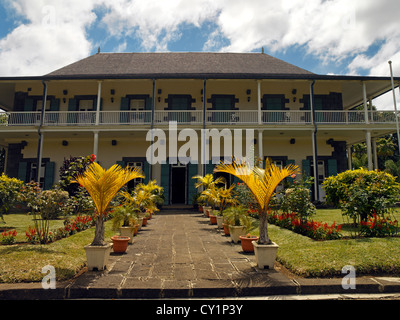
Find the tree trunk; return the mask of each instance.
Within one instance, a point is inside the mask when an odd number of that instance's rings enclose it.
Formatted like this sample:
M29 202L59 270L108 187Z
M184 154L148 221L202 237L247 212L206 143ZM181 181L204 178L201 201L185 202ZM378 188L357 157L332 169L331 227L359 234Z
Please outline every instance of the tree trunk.
M102 215L98 215L96 218L95 231L95 236L93 241L91 245L94 246L102 246L106 245L106 243L104 239L105 237L105 233L104 218Z
M259 244L263 244L267 245L272 243L268 235L268 225L267 216L266 212L261 212L260 216L259 227Z

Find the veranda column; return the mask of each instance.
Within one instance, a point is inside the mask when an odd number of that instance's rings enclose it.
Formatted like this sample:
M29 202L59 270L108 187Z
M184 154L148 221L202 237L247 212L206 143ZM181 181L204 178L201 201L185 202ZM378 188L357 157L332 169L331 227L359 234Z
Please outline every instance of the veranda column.
M97 158L98 156L98 151L99 135L99 131L94 131L94 142L93 153Z
M347 152L348 166L348 170L352 170L352 146L350 145L348 146L347 147Z
M368 170L373 170L372 148L371 145L371 134L370 130L366 130L366 145L367 149L368 165ZM367 96L366 83L364 82L362 83L363 89L364 111L366 125L369 126L369 125L368 104Z
M96 111L95 124L97 127L100 123L100 115L101 101L101 97L102 81L99 81L98 84L98 89L97 100ZM94 131L94 142L93 153L97 158L98 156L98 149L99 135L99 131Z
M374 170L378 170L379 168L377 150L377 140L376 138L372 138L372 142L373 158L373 164L374 164L373 168Z
M43 91L42 104L42 108L39 127L38 130L38 141L37 162L37 175L36 180L39 184L40 181L41 173L42 168L41 167L42 162L43 146L44 135L42 131L41 130L44 123L45 112L47 101L47 82L43 81Z
M263 154L263 130L258 130L258 151L259 157L261 160L263 164L264 157Z

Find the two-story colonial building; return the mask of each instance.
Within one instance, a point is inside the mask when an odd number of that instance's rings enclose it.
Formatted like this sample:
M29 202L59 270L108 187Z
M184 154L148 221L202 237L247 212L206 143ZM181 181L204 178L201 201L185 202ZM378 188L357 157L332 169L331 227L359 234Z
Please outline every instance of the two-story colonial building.
M188 163L176 161L178 154L168 154L165 162L152 165L147 155L152 142L145 139L151 129L163 129L167 135L158 145L172 146L172 139L168 133L171 121L176 121L178 130L191 129L201 138L208 129L244 129L254 129L253 145L255 156L262 158L269 157L279 165L294 163L300 167L302 174L317 176L313 195L321 200L323 192L319 185L325 177L347 170L351 165L350 146L366 140L370 170L376 166L376 138L396 131L395 111L373 111L371 101L392 89L390 77L370 77L318 75L262 53L170 53L99 53L43 76L31 77L0 77L0 108L5 110L0 122L0 145L6 148L6 174L26 181L39 179L44 188L49 188L58 181L58 171L66 157L95 154L103 167L115 164L143 167L147 179L156 179L165 189L166 203L191 203L195 190L191 176L212 172L215 162L224 156L229 157L221 139L221 156L216 158L211 152L202 153L211 143L198 144L198 157L187 153ZM241 143L245 151L246 138L244 133L241 141L234 139L236 145ZM186 141L176 141L178 150ZM400 78L395 78L395 86L399 86ZM361 105L363 110L353 110Z

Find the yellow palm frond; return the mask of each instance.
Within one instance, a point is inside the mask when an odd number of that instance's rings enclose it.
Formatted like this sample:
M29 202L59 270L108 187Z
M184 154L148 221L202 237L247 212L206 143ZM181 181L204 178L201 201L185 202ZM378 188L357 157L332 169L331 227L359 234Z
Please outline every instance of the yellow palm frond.
M266 164L264 169L257 167L252 167L246 163L238 163L226 164L222 163L215 168L214 172L224 172L235 176L244 182L253 194L259 206L261 211L263 211L267 208L276 188L283 179L298 172L298 167L292 164L283 168L281 168L272 163L271 159L267 159Z
M118 165L113 166L107 170L103 169L99 164L93 162L84 173L76 176L76 182L86 189L91 197L96 207L98 215L103 215L105 212L109 204L119 190L127 183L131 180L138 178L144 178L144 175L139 168L122 168Z

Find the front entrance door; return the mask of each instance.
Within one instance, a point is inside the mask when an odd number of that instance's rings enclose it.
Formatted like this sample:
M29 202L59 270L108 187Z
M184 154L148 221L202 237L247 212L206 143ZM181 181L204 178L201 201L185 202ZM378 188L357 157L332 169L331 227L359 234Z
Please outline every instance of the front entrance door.
M171 194L171 204L186 204L186 192L187 188L186 184L187 178L187 166L179 163L171 165L171 182L170 186Z

